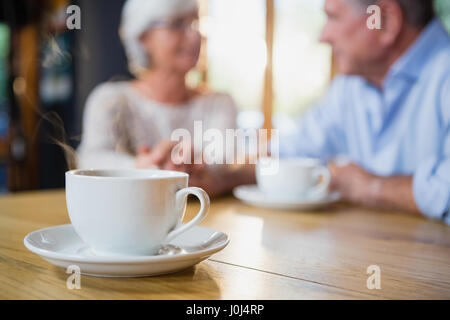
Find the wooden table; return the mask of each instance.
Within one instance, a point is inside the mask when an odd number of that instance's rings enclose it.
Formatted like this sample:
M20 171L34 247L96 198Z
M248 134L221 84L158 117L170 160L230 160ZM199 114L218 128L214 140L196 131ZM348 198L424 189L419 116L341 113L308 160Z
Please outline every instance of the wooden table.
M7 299L417 299L450 299L450 227L440 223L398 213L370 210L339 204L320 212L296 212L265 210L247 206L232 198L225 198L212 202L210 214L202 224L228 233L232 241L226 249L196 266L175 274L157 277L118 279L81 276L81 290L67 290L66 285L67 275L64 269L57 268L26 249L23 244L23 238L30 232L45 227L69 223L63 191L18 194L0 197L0 298ZM367 285L367 267L375 264L381 269L381 289L368 290ZM189 205L187 219L199 208L193 201Z

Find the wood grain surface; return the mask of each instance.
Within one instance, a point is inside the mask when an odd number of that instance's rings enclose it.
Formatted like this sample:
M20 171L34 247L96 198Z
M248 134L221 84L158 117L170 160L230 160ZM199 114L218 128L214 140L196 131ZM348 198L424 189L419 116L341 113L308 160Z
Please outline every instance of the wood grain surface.
M395 212L378 211L338 204L321 211L303 212L268 210L247 206L230 197L213 201L209 215L201 224L230 234L231 242L224 250L196 266L172 275L142 278L124 278L118 279L81 276L81 290L69 290L66 286L67 275L64 269L55 267L24 247L23 240L28 233L46 227L69 223L63 191L51 191L8 195L0 197L0 298L5 299L358 299L450 299L450 227L440 223ZM368 290L366 283L368 278L367 267L377 265L381 270L381 290ZM188 220L198 209L198 203L190 200L186 217Z

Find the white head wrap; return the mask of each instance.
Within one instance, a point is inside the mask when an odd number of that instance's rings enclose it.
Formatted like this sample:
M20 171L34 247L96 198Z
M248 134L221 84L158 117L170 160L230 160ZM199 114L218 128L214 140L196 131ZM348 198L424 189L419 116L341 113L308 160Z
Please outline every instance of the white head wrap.
M119 32L128 58L128 63L130 71L136 75L148 67L148 57L146 52L140 42L140 36L150 27L153 22L174 18L188 13L198 9L196 0L127 0L123 8L121 24Z

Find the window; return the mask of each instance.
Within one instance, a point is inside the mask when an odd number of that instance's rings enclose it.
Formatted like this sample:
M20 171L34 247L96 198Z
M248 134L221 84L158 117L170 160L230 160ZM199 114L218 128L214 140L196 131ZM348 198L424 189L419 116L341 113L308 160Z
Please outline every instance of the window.
M267 62L266 23L266 0L210 0L202 2L208 6L207 15L202 18L202 26L207 39L207 56L208 86L214 90L231 93L240 111L239 124L243 127L261 127L264 120L261 112L264 101L264 79ZM331 50L326 46L318 43L319 34L325 21L323 10L323 0L274 0L273 82L273 112L276 124L278 119L301 113L305 108L322 95L330 79Z
M262 102L262 93L264 73L267 60L265 38L265 0L209 0L209 7L207 52L208 56L208 85L215 90L227 92L233 96L240 110L259 110Z
M294 116L308 107L323 94L329 82L331 66L331 51L327 45L318 43L319 36L326 19L323 9L323 1L299 0L276 0L275 5L274 67L274 114L285 113Z

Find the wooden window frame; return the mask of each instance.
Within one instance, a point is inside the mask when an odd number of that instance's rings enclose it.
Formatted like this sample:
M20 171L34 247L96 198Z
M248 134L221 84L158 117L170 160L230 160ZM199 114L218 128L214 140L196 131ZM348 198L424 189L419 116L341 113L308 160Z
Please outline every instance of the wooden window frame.
M267 129L269 133L273 126L272 120L274 103L273 70L274 33L275 23L275 0L265 0L266 11L265 20L266 27L265 38L267 53L267 63L265 68L262 107L261 111L263 112L264 120L263 129ZM202 76L203 86L207 86L208 73L207 70L207 39L205 38L202 42L203 45L201 59L198 67ZM209 0L199 0L200 6L200 17L208 15L208 8ZM331 79L336 75L337 71L335 60L332 53L331 74Z

